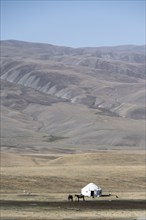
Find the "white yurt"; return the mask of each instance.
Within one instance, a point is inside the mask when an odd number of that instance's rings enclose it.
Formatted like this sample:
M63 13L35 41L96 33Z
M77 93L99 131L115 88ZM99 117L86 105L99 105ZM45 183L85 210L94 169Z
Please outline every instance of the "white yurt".
M93 183L89 183L89 184L82 188L81 190L81 194L85 196L91 197L95 198L93 197L100 197L102 194L102 189Z

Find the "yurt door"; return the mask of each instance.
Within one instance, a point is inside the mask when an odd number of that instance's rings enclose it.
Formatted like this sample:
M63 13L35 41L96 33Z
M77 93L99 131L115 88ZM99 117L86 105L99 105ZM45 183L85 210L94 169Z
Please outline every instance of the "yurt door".
M94 197L94 191L91 191L91 197L95 198Z

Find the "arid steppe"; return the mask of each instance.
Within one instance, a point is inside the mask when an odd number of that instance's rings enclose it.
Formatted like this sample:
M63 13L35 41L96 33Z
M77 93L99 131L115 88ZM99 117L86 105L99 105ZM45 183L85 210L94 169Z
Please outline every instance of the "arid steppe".
M136 219L145 215L145 157L143 151L120 151L99 151L91 153L86 153L62 155L52 154L27 154L15 155L6 153L2 153L1 170L1 198L2 206L1 215L2 219L8 219L12 217L11 219L94 219ZM81 188L90 182L93 182L103 188L103 195L107 195L111 193L111 197L102 197L93 199L87 198L83 201L78 202L75 200L71 202L67 200L68 194L80 193Z
M77 48L63 47L47 44L33 43L12 40L8 41L1 41L1 58L0 62L1 72L1 100L0 104L1 110L1 133L0 137L1 149L1 220L7 220L77 220L139 220L145 217L146 183L145 128L145 47L130 45L110 47L84 48ZM92 182L101 187L103 191L103 196L98 198L85 198L85 201L68 201L68 195L80 194L81 188Z

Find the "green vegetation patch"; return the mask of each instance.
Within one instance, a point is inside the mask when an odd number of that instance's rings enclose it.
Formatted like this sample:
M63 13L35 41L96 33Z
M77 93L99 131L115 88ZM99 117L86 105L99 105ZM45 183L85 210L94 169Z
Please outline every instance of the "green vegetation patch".
M52 142L56 141L67 138L67 137L58 136L52 135L48 136L50 137L46 136L42 136L47 139L43 140L47 142Z

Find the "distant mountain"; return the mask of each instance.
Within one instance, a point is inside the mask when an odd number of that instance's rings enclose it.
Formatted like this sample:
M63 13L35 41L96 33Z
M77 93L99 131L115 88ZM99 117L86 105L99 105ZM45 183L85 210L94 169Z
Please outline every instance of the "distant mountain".
M3 133L2 137L4 147L13 143L13 147L18 145L25 145L22 140L30 136L28 147L36 143L36 137L39 138L40 144L47 148L51 139L47 139L49 143L42 137L51 137L48 135L53 135L57 138L50 144L56 144L59 140L63 145L84 145L85 143L91 145L95 148L97 143L97 148L104 146L112 146L144 146L143 121L145 118L145 46L128 45L111 47L83 48L76 48L57 46L47 44L24 42L11 40L9 41L1 41L0 45L1 49L1 99L3 123ZM111 124L105 122L105 120L109 120ZM120 128L114 123L119 123ZM94 124L97 119L97 125ZM137 134L137 125L139 131ZM16 135L21 132L21 135ZM129 127L127 129L127 122ZM60 113L59 109L62 109Z

